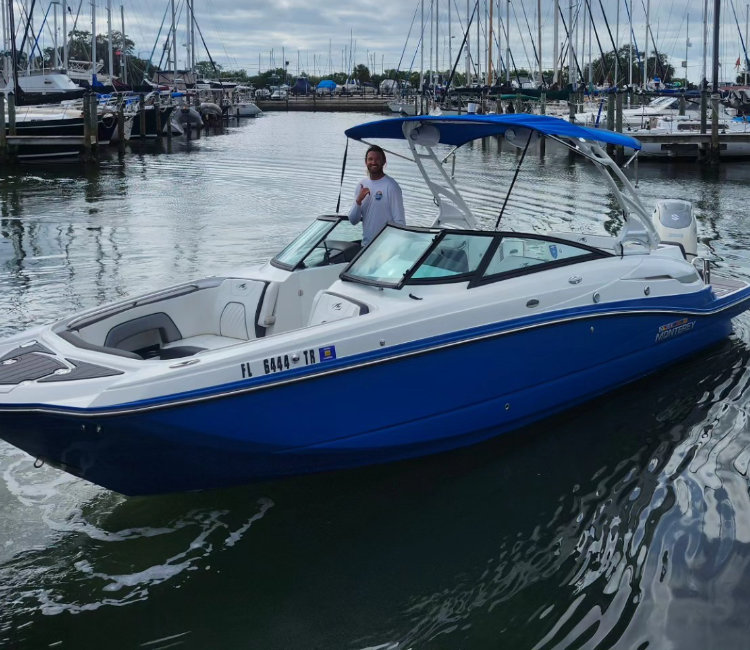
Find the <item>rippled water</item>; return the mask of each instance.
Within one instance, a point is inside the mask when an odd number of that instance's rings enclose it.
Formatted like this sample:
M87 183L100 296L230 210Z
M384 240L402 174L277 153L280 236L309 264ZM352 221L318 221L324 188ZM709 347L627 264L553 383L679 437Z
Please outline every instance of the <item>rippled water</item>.
M476 447L417 461L210 492L127 499L45 467L36 470L26 455L0 442L0 648L355 648L680 648L748 648L747 617L750 600L749 397L750 319L742 315L730 340L687 362L567 414ZM30 168L2 175L0 233L0 331L2 335L125 295L263 259L276 251L317 214L336 211L345 127L377 116L346 114L273 114L191 143L172 141L170 153L135 149L120 160L115 154L97 170ZM640 164L638 185L647 203L661 197L688 197L699 209L701 247L727 272L750 278L750 236L747 229L749 167L735 163L714 171L688 166ZM502 222L505 228L616 229L620 223L601 182L587 167L550 155L540 165L533 155L525 164ZM510 180L517 155L489 142L462 151L456 178L486 225L493 225L502 203L501 184ZM388 168L404 188L408 220L426 224L432 213L429 198L407 163L391 155ZM362 171L362 147L351 146L344 183L345 206ZM315 417L336 417L332 405L323 404Z

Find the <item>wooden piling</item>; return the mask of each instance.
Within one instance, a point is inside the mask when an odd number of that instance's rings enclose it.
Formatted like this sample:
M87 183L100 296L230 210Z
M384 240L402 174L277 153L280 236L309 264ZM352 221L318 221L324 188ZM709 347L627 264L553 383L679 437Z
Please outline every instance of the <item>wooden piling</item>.
M8 131L9 135L14 136L16 135L16 123L15 100L15 96L13 92L8 94Z
M168 141L172 142L171 141L173 135L172 132L171 120L174 113L174 109L173 100L172 94L170 93L168 104L169 110L167 122L166 127L166 133Z
M5 95L0 92L0 120L2 120L2 127L0 130L0 160L5 161L7 156L7 147L5 109Z
M146 126L145 103L145 94L140 92L139 97L139 118L140 134L141 142L145 141L146 133Z
M98 127L99 121L98 106L98 102L96 93L92 92L89 99L90 103L90 108L89 115L91 123L91 147L93 156L97 158L99 151L99 131Z
M711 95L712 116L711 133L711 144L710 163L713 165L718 165L720 156L720 147L718 130L719 120L719 102L720 96L717 92Z
M153 106L154 114L156 129L156 138L159 142L162 138L162 125L161 106L159 102L155 102Z
M615 131L622 134L623 128L623 92L619 88L616 92L615 105ZM616 162L621 165L624 161L624 147L618 146L616 149Z
M91 144L92 140L91 121L91 108L90 95L87 93L83 98L82 110L83 114L83 156L86 161L91 160Z
M124 107L125 101L124 96L121 96L118 106L117 113L118 152L124 152L125 146L125 124Z

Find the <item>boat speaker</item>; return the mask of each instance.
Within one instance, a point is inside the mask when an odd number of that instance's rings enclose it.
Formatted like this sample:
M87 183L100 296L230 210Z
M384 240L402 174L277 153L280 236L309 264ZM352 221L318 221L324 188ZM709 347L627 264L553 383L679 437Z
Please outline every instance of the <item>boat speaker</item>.
M697 225L693 210L693 206L691 202L679 199L663 199L656 202L652 218L652 222L662 243L680 244L689 260L697 256Z

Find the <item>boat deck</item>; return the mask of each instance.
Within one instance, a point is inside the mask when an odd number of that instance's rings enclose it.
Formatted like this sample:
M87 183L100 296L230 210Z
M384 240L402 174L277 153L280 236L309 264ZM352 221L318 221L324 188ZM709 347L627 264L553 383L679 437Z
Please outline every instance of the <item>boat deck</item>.
M747 283L744 281L724 276L711 276L711 285L714 291L715 295L719 298L726 296L726 295L746 287Z

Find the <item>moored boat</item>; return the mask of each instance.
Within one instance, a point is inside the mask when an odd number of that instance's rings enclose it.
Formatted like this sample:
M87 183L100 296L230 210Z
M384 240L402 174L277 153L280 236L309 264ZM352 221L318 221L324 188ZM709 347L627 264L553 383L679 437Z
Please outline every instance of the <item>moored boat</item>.
M363 250L360 229L340 215L320 217L269 263L180 285L93 309L0 342L0 436L36 457L101 485L130 495L217 487L276 477L397 460L460 447L538 420L635 380L719 342L731 332L731 319L750 305L749 285L696 266L695 221L687 201L662 201L648 211L623 172L606 153L607 144L639 149L631 136L577 126L548 116L511 115L399 117L360 125L346 131L353 141L404 141L439 208L432 227L387 227ZM623 223L617 236L482 230L442 162L451 148L492 135L525 148L542 135L584 156L599 169Z

